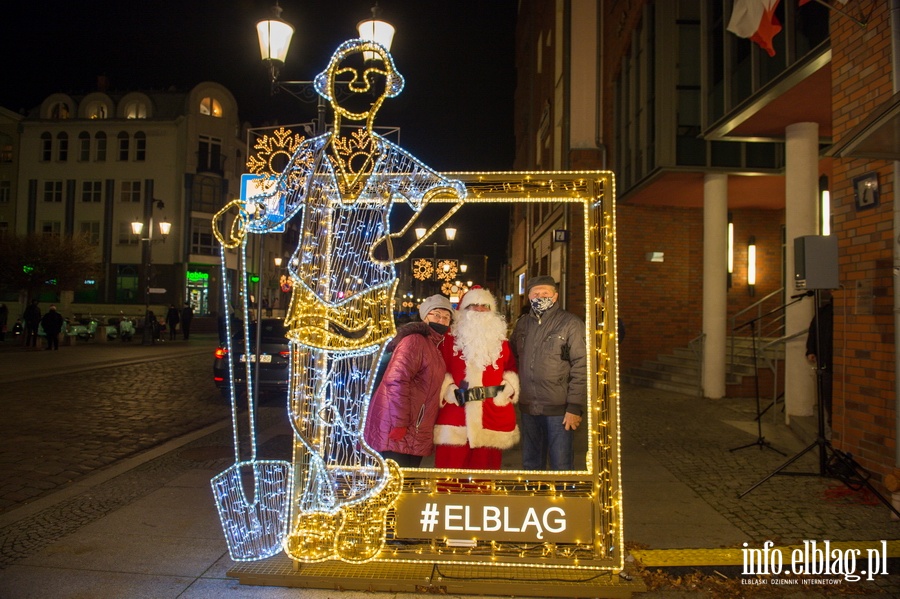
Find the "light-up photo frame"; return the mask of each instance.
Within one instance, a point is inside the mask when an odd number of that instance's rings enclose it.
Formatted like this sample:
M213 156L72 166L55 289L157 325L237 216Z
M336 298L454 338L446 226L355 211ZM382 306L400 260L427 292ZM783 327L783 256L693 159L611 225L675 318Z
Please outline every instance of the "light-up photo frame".
M395 507L391 510L387 530L387 542L378 560L550 566L598 569L620 569L623 564L616 341L615 242L614 187L611 172L556 172L446 173L448 177L464 181L467 194L453 221L466 222L482 205L496 204L520 205L546 202L569 207L569 264L583 265L583 273L572 273L573 280L584 280L583 301L570 301L587 307L583 314L588 351L588 388L586 426L576 432L576 470L570 472L522 471L511 464L498 471L474 470L452 471L430 468L404 469L403 489ZM509 283L518 288L517 280Z

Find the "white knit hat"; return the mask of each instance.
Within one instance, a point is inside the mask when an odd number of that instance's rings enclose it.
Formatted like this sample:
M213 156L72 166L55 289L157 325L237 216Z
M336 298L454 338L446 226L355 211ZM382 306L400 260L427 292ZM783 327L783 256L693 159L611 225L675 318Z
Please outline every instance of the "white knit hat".
M419 312L420 318L424 321L428 313L435 309L443 309L448 311L452 317L453 311L452 306L448 298L442 295L438 294L426 298L419 306Z
M492 293L488 290L476 285L471 288L464 294L460 300L458 310L464 310L467 306L475 304L486 305L490 306L491 312L496 312L497 308L496 301Z

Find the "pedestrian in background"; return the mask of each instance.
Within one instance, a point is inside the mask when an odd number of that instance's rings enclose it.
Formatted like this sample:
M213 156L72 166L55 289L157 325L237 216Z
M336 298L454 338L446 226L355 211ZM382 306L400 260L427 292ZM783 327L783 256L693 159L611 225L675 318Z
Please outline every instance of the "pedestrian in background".
M189 339L191 322L193 318L193 310L190 302L186 301L181 314L181 324L183 337L184 341Z
M419 467L424 456L433 453L433 429L439 406L441 389L445 373L445 364L439 348L450 325L453 309L448 299L440 294L424 299L419 310L423 321L410 323L399 328L395 337L386 347L385 352L390 354L384 373L373 394L367 413L364 436L367 443L385 458L394 460L402 467Z
M0 303L0 342L5 341L5 336L7 331L8 315L8 308L5 303Z
M551 470L574 470L574 433L581 423L586 406L587 384L585 324L580 317L560 309L556 282L551 276L536 276L527 281L526 292L531 307L530 312L520 317L512 334L512 345L519 365L521 393L519 404L521 418L523 470L545 470L548 463Z
M31 303L25 308L23 315L23 320L25 335L25 347L37 347L38 339L38 330L41 320L41 312L38 306L38 299L33 299Z
M43 328L47 343L46 350L59 350L59 335L63 328L64 320L61 314L58 313L55 305L51 305L47 313L40 319L40 324Z
M169 332L170 341L176 340L177 336L176 334L177 326L180 320L180 315L178 310L173 303L171 304L166 316L166 322Z
M818 312L813 318L809 326L806 345L806 358L817 372L817 390L822 401L820 408L825 411L826 431L826 438L831 438L832 414L833 364L833 299L830 290L824 290L820 292Z

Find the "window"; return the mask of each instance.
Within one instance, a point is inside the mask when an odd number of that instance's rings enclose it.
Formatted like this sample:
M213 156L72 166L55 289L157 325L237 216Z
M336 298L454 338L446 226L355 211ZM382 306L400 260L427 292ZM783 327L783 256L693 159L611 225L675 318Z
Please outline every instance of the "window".
M121 221L117 223L117 243L120 245L138 245L140 240L140 236L133 233L130 222L123 222Z
M11 181L5 180L0 181L0 203L9 203L11 200Z
M87 117L94 120L99 119L104 119L108 118L106 105L100 101L94 101L89 104L86 111Z
M81 198L82 202L89 202L98 203L102 201L102 181L84 181L82 184L82 191Z
M120 189L121 190L120 197L120 202L128 202L139 203L141 200L141 181L137 180L133 181L122 181Z
M134 138L135 136L135 161L144 161L146 158L146 135L142 132L136 132Z
M41 234L46 237L57 237L60 235L61 225L60 221L43 221L41 224Z
M215 213L221 207L220 196L221 180L213 177L203 176L198 176L194 178L192 198L192 208L197 211L211 213Z
M12 138L9 136L4 134L0 134L0 163L11 163L13 160L13 145Z
M129 158L129 147L130 143L129 136L126 132L121 132L117 135L118 143L118 161L127 161Z
M95 134L96 150L96 161L101 162L106 161L107 149L107 135L103 132L99 132Z
M60 132L57 136L58 150L58 161L63 162L67 161L68 153L68 134L64 132Z
M79 223L79 233L92 245L99 245L100 239L100 221L83 221Z
M47 202L61 203L63 195L63 181L45 181L44 186L44 201Z
M210 97L206 97L201 100L200 107L200 113L204 115L208 115L219 118L223 116L222 108L220 103L217 99Z
M222 147L222 140L203 135L199 135L199 139L197 172L206 172L223 173L222 162L223 162Z
M137 101L132 101L127 104L125 108L125 119L147 119L147 107L145 103Z
M50 112L50 119L56 119L61 120L69 118L69 108L67 104L63 102L58 102L51 107Z
M52 159L52 137L49 132L45 132L41 134L41 161L48 162Z
M202 255L217 256L216 242L212 232L211 221L198 219L192 219L191 232L191 253Z
M90 135L86 132L81 132L78 137L79 143L79 161L86 162L90 160L90 148L91 144Z

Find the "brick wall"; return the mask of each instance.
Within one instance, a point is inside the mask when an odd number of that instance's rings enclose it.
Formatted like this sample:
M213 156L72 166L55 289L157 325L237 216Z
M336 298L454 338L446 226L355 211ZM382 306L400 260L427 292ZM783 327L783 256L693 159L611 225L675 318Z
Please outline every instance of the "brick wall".
M685 346L702 332L703 210L653 206L626 205L617 208L618 308L625 327L625 339L620 348L620 366L625 368ZM783 211L740 210L731 213L735 227L735 265L732 288L728 292L728 317L782 286L781 266ZM747 243L751 235L756 238L758 256L756 295L750 297L747 286ZM646 258L649 252L663 252L664 262L651 262Z
M892 263L894 183L891 162L845 158L834 160L831 185L835 232L838 237L841 290L835 293L835 315L834 446L848 452L879 481L888 473L900 474L894 467L895 433L894 429L895 397ZM873 13L865 29L833 11L831 15L833 112L834 142L840 142L846 133L892 95L890 27L887 2L872 3ZM853 179L867 172L877 172L880 184L880 203L875 207L858 211L854 200Z

